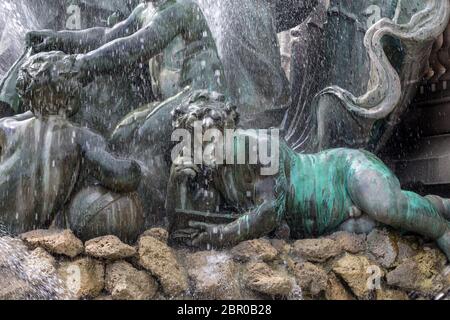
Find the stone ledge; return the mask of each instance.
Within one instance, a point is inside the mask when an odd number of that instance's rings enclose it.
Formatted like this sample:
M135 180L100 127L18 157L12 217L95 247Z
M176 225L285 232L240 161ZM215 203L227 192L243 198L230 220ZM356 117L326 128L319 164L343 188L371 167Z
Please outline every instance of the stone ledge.
M72 299L164 299L177 298L200 299L273 299L385 300L430 299L450 289L450 267L444 254L432 244L424 244L422 240L413 236L403 237L398 233L387 229L377 229L368 237L339 232L323 238L291 241L260 239L244 242L230 250L216 251L193 251L186 248L172 248L165 243L166 233L163 229L147 230L139 239L135 247L128 246L112 237L103 237L86 242L86 248L68 231L38 231L21 236L22 240L14 239L14 244L29 251L33 259L41 259L46 273L55 272L70 291ZM0 299L13 299L14 281L2 281L2 271L0 263ZM62 236L74 245L54 245L55 239Z

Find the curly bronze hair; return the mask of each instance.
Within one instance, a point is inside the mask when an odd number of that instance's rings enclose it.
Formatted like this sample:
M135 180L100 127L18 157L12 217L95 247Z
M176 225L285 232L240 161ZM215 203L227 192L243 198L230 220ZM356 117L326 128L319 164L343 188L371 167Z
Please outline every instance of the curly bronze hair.
M239 115L237 111L237 107L227 102L225 96L219 93L206 90L196 90L198 91L193 91L181 105L172 111L172 124L175 129L191 129L194 122L197 121L203 121L207 120L214 122L210 124L218 129L224 130L222 129L234 128L238 125L239 119Z
M75 56L65 54L62 52L53 51L40 53L32 56L25 62L19 71L16 88L19 95L23 100L24 104L36 115L54 115L63 114L69 116L74 114L78 111L80 106L81 84L73 68L75 61Z

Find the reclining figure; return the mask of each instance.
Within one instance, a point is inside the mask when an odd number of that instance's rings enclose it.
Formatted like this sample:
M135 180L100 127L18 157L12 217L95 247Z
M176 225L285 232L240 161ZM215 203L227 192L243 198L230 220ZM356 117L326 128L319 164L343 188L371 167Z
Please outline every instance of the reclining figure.
M263 164L250 164L248 155L244 164L222 164L219 160L214 162L214 157L225 152L216 152L222 147L216 143L219 139L203 142L203 164L198 165L186 158L185 151L181 150L172 167L169 191L171 198L167 205L172 222L180 218L183 213L199 211L207 212L206 216L240 214L237 219L229 223L212 224L201 221L190 221L186 230L192 230L186 241L195 246L211 245L216 247L231 246L243 241L269 235L285 221L289 227L291 238L317 237L340 229L359 233L368 232L379 223L434 239L450 260L450 200L434 196L423 197L417 194L402 190L398 179L377 157L366 151L350 149L332 149L316 154L298 154L288 147L284 141L279 141L279 171L273 175L262 175ZM236 127L238 118L235 109L225 104L220 96L197 92L174 112L174 125L176 129L186 130L193 134L194 121L198 121L204 129L217 129L221 132ZM250 131L236 131L232 141L234 150L245 150L248 143L244 138L256 139L259 146L266 144L273 146L269 141L269 135L261 136ZM202 188L205 199L198 199L198 188ZM197 197L194 202L189 200L188 194Z
M106 144L103 138L90 130L73 125L66 118L78 111L80 83L71 73L75 58L59 52L50 52L33 55L23 66L19 73L18 90L24 102L29 105L29 112L0 120L0 221L16 234L38 228L47 228L72 195L82 169L87 169L89 175L95 177L102 186L117 192L128 192L136 189L140 181L141 173L140 167L136 162L116 158L106 150Z

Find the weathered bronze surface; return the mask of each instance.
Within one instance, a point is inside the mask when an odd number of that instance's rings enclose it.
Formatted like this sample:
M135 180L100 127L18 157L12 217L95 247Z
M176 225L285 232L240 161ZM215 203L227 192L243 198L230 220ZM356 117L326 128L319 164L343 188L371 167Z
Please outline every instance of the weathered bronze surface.
M316 154L302 154L294 152L284 141L280 141L280 168L274 176L261 174L262 163L252 164L248 160L243 164L229 164L205 165L197 166L191 162L183 162L184 152L180 152L181 159L173 164L169 189L176 198L170 200L169 210L171 219L177 221L180 211L198 210L198 202L191 198L199 187L205 189L208 195L217 195L219 202L210 200L208 213L215 214L232 213L242 215L236 221L226 224L215 224L193 221L189 224L194 230L187 242L195 245L231 246L242 241L269 235L285 220L288 224L293 238L316 237L340 228L354 232L358 222L367 223L367 218L386 225L418 233L436 240L441 249L450 257L450 201L436 196L422 197L417 194L402 190L398 178L377 158L367 151L348 149L332 149ZM193 130L189 120L195 114L198 120L209 125L206 129L216 128L222 132L236 125L236 113L224 104L222 108L217 98L200 95L198 100L192 99L175 113L174 122L178 129ZM233 139L233 149L240 150L240 144L247 144L246 140L239 139L240 134L249 139L267 139L242 130ZM224 146L207 147L216 141L204 141L204 150L215 150ZM202 206L209 202L201 201ZM216 150L211 156L217 156Z
M422 102L420 93L411 112L424 122L412 148L403 148L404 157L390 159L402 183L450 184L447 145L450 130L443 118L448 110L446 75L448 67L450 2L446 0L409 1L393 0L329 1L297 0L265 2L255 0L223 1L163 0L125 5L124 1L94 1L80 0L73 3L102 12L82 22L97 27L80 30L45 30L29 32L21 45L10 55L20 59L7 62L8 72L0 84L0 221L16 232L53 226L70 227L82 240L113 233L129 243L145 228L163 224L169 227L173 239L192 245L227 246L248 239L272 234L281 224L288 223L293 238L320 236L336 230L366 231L378 223L417 233L435 240L446 254L450 255L449 200L435 196L422 197L418 194L402 190L399 179L371 151L379 153L394 136L396 125L407 113L423 75L430 79L432 93ZM180 154L173 154L175 144L171 140L175 128L192 133L194 122L199 121L203 129L237 129L240 115L240 128L265 128L282 125L284 137L279 144L279 168L275 174L263 175L259 164L210 163L194 164ZM276 32L294 27L291 91L283 69ZM238 137L254 138L263 145L267 139L249 131L239 131ZM200 141L211 154L203 155L214 161L214 141ZM23 30L49 27L39 21ZM241 151L242 140L234 139L233 148ZM107 22L93 19L110 16Z
M57 214L70 198L82 170L86 170L87 174L95 178L101 185L119 192L133 191L137 188L141 177L141 169L135 161L117 158L107 151L106 141L99 135L87 129L74 125L67 120L67 116L78 111L79 105L79 82L69 72L73 66L74 57L57 52L37 54L27 61L19 73L19 91L22 98L32 111L11 117L0 119L0 204L1 208L0 221L14 232L18 233L37 228L48 227Z
M325 63L329 72L325 77L314 65L292 72L296 79L304 82L294 84L297 95L288 123L286 137L295 150L316 151L334 147L343 147L364 148L378 152L392 135L392 131L410 104L428 63L428 58L435 39L441 35L447 27L449 19L449 1L391 1L343 1L331 1L328 7L324 3L311 23L323 35L324 43L316 51L323 54L323 59L311 58L308 63ZM300 77L297 73L312 70L317 80L309 81L308 77ZM317 93L321 83L334 85ZM307 45L317 46L312 39L306 41ZM364 42L364 46L357 45Z

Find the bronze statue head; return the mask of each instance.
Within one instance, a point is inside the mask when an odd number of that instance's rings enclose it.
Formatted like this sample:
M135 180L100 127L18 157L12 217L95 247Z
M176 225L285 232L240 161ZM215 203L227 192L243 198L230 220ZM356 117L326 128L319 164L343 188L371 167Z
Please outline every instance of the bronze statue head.
M74 68L76 56L54 51L55 52L44 52L32 56L27 60L19 71L17 85L17 90L23 101L36 116L41 116L60 115L68 117L78 112L80 105L80 96L82 85L78 78L77 73Z
M225 96L216 92L210 92L206 90L196 90L179 107L172 111L173 123L174 129L184 129L191 130L193 127L195 122L200 121L204 130L213 128L221 130L228 129L232 129L236 128L239 121L239 115L237 111L237 107L226 102Z

